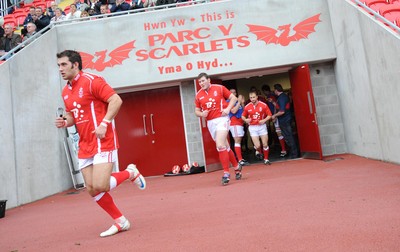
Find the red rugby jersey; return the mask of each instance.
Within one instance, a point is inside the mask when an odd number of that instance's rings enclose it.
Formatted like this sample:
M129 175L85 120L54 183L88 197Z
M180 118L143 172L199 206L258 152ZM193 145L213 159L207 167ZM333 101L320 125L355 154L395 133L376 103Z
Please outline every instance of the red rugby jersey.
M228 102L226 101L229 97L231 93L227 88L221 85L211 84L208 91L202 89L197 92L195 99L195 104L196 108L200 108L201 111L210 110L206 119L211 120L222 116L222 110L228 106Z
M259 125L259 121L264 119L268 116L272 116L272 114L270 110L267 105L263 102L258 101L256 105L253 105L253 103L250 103L245 106L244 110L242 115L246 118L250 118L251 120L250 125Z
M112 95L116 93L106 82L102 77L87 73L81 71L74 79L71 83L69 81L63 89L62 94L66 109L66 112L71 112L74 118L78 133L80 138L78 156L80 158L88 158L93 157L96 153L114 150L118 148L118 141L115 129L111 124L108 126L106 134L104 138L99 140L93 132L95 128L99 126L107 112L108 105L107 101Z

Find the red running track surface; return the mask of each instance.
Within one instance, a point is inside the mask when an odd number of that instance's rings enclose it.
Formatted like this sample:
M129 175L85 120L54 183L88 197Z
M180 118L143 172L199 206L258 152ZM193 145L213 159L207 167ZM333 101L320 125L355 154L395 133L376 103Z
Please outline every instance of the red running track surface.
M339 155L323 161L301 159L277 163L270 166L256 165L244 167L242 181L231 180L230 184L224 187L220 185L221 171L178 177L147 177L148 189L140 191L127 181L112 192L115 201L132 224L131 230L106 238L100 238L99 233L105 230L112 224L112 220L98 207L84 190L78 191L70 190L33 203L7 210L5 218L0 219L0 251L137 251L347 251L400 251L400 166L351 155Z

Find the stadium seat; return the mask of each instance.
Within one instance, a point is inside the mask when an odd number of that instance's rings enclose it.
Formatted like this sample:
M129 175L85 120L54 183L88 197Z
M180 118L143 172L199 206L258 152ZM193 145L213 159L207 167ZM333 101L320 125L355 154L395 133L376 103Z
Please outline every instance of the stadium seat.
M384 6L388 4L386 1L387 0L365 0L365 4L370 8L379 13L379 9Z
M13 13L13 15L15 18L17 22L17 26L19 26L23 25L25 19L27 15L25 12L19 12L17 13Z
M47 6L46 2L37 2L36 4L35 2L35 7L41 7L43 11L45 11L47 7Z
M45 2L44 0L34 0L32 3L36 6L38 4Z
M70 12L70 5L67 5L64 9L64 13L67 14Z
M10 14L4 17L4 23L3 27L7 24L12 24L14 28L15 27L17 26L17 21L13 15L11 14Z
M27 13L24 8L16 8L18 9L14 10L13 14L16 15L14 14L24 13L22 14L27 15Z
M389 20L390 22L395 23L396 23L397 18L400 17L400 3L392 3L394 4L389 4L384 6L379 9L379 13L385 18Z

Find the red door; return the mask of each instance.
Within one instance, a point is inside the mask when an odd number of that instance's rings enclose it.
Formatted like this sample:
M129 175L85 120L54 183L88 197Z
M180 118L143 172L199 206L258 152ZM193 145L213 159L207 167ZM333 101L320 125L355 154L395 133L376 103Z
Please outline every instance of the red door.
M144 176L161 175L170 171L175 164L182 166L187 163L187 154L183 120L179 87L171 87L167 88L136 92L127 94L120 94L123 100L123 104L116 118L116 126L120 144L119 155L120 170L125 169L129 163L135 163L138 167Z
M309 69L308 65L303 65L289 71L293 101L298 135L299 140L300 150L304 158L322 159L322 152L315 105L312 88Z
M205 163L206 171L208 172L216 170L222 169L222 167L219 160L219 155L217 150L216 149L216 145L209 132L207 126L207 120L203 118L200 118L200 123L202 132L203 146L204 153L205 157ZM213 84L222 84L222 80L211 80L212 85ZM196 78L195 83L196 87L196 91L200 90L200 87Z

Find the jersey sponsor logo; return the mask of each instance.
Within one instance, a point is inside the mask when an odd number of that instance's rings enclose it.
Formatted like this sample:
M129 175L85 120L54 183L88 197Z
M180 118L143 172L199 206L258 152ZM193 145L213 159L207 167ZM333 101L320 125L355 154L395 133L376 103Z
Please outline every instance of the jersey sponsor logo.
M203 96L198 99L201 100L205 98L204 96Z
M209 101L205 103L207 109L214 108L215 108L216 104L216 103L215 99L211 98L209 98Z
M83 112L84 114L84 110L82 108L81 110L81 105L75 101L73 103L74 108L70 111L73 113L75 119L79 120L80 121L84 117Z

